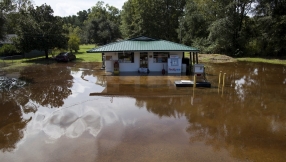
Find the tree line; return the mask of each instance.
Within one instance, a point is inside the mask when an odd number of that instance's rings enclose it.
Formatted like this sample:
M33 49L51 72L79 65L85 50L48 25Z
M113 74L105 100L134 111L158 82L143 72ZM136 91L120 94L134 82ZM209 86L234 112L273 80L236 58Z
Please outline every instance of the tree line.
M34 7L30 0L1 0L0 5L1 10L0 17L0 39L3 39L7 33L13 33L18 34L14 44L18 49L26 51L32 49L47 50L53 48L67 48L78 51L78 44L91 44L103 45L121 39L125 39L144 35L149 37L167 40L199 48L202 53L220 53L238 57L246 56L257 57L255 56L263 57L267 56L276 57L285 57L286 31L286 0L129 0L124 3L122 10L101 1L97 2L94 6L87 10L80 11L75 15L64 17L53 16L53 10L49 5L45 4Z

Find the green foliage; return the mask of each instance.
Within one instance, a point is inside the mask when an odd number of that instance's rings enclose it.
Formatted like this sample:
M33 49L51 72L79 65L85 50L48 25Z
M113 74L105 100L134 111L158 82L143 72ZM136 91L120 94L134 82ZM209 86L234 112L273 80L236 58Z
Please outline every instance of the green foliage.
M176 31L179 25L179 18L183 16L183 13L185 5L185 0L172 0L174 1L166 0L155 0L157 1L151 0L129 0L125 2L121 16L122 23L121 30L125 38L135 37L143 35L155 38L159 38L168 40L173 41L178 41L178 35Z
M88 16L88 12L85 10L77 12L78 18L78 19L79 20L81 27L86 19L87 21Z
M192 45L200 50L201 53L206 53L204 54L211 53L212 53L213 49L214 48L210 45L213 44L206 38L202 38L196 37L198 38L193 39L193 41Z
M80 21L79 17L75 16L77 15L73 15L71 16L63 17L63 20L65 24L70 24L74 26L82 26L83 24L84 23Z
M80 38L79 40L78 36L73 34L73 35L70 36L68 43L68 46L71 52L73 50L76 52L78 52L79 48Z
M213 1L205 1L207 2L196 0L188 0L186 4L185 11L185 15L186 16L182 17L178 31L179 37L182 41L182 43L183 43L187 45L193 45L193 43L197 40L206 40L209 34L208 28L211 23L214 19L212 13L215 10L210 10L214 5ZM204 49L207 47L203 47L199 49ZM202 45L205 43L199 43Z
M84 36L85 42L88 43L104 44L112 42L121 37L121 34L119 29L120 19L120 13L118 9L112 6L109 6L108 4L104 6L104 2L100 1L101 2L98 2L96 6L92 7L92 11L88 14L88 18L85 22L85 26L83 30L85 31Z
M16 32L17 38L15 41L17 48L23 51L28 52L35 49L45 51L46 58L48 58L48 53L49 49L52 49L56 47L61 48L67 48L68 39L66 36L67 32L63 28L63 23L61 18L53 15L53 9L48 5L44 4L36 7L30 6L27 11L21 11L21 18L18 23L20 23Z
M76 27L70 24L64 24L63 26L64 30L68 31L68 34L70 38L72 35L77 36L80 41L80 44L84 44L85 43L84 40L84 34L83 30L79 27L78 26Z
M7 16L7 12L11 11L12 4L10 0L6 1L6 0L4 1L0 1L0 40L3 40L4 39L6 34L6 30L7 28L5 26L7 21L6 14Z
M18 53L16 47L14 45L10 44L7 44L3 45L0 49L0 56L3 56L1 57L6 56L11 56Z
M259 0L257 5L255 9L256 13L255 17L253 18L255 21L256 26L255 31L255 36L254 38L257 43L258 48L260 48L259 53L260 56L284 57L286 54L285 44L286 44L286 8L286 1L284 0L277 0L273 1L269 0Z
M0 40L4 38L7 33L10 34L14 34L15 32L15 28L16 28L19 17L19 12L23 10L27 10L28 7L32 5L32 2L29 0L4 0L0 1Z
M23 51L28 51L32 49L45 50L46 52L50 49L59 48L76 50L78 39L80 44L104 44L112 42L119 38L128 38L140 36L146 36L178 42L199 48L202 53L223 53L228 55L240 57L245 56L261 56L286 57L286 0L175 0L127 0L123 6L122 11L101 1L89 9L80 11L75 15L60 18L52 15L53 11L47 4L34 8L30 0L4 0L0 2L0 39L3 39L7 33L15 33L19 36L16 42L17 47Z
M0 40L3 40L5 37L5 28L4 24L6 23L6 20L2 13L0 13Z

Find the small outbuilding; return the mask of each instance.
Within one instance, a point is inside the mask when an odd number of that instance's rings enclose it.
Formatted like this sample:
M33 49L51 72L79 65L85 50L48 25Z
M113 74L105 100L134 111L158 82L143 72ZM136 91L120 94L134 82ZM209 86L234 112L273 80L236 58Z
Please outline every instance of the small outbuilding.
M190 62L198 63L197 58L199 50L196 48L177 43L159 39L155 39L143 36L139 37L112 43L96 48L90 49L87 53L102 53L104 57L103 62L105 66L105 71L110 72L116 72L118 68L119 72L136 72L134 71L143 72L159 72L163 70L167 73L182 73L186 72L187 64ZM185 52L190 53L190 60L185 58ZM193 61L191 60L193 56Z

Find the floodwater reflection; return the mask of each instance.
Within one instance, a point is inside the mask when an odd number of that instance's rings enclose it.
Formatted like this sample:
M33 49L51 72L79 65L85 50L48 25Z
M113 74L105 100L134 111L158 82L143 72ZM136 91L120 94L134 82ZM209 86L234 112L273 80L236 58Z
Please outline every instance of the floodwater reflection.
M113 76L99 69L101 65L96 63L89 63L81 64L70 63L62 64L39 65L27 68L21 71L18 79L27 83L24 87L1 91L0 98L1 102L0 123L0 161L56 161L115 161L167 161L284 161L286 157L286 107L286 70L284 66L265 64L251 63L206 64L207 78L212 84L212 88L177 88L173 85L174 80L190 79L188 76L134 75ZM221 70L226 74L226 87L218 86L218 75Z

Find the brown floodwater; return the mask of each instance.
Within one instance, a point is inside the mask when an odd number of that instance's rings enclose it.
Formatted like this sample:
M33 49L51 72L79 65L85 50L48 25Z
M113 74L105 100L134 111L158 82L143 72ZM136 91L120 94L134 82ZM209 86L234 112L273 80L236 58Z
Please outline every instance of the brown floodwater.
M285 161L286 157L286 66L258 63L239 63L215 64L206 64L207 79L211 82L213 88L174 87L174 80L193 79L188 76L170 76L152 72L148 75L131 73L124 73L119 76L115 76L100 70L101 64L95 63L63 63L44 65L37 65L10 72L0 71L0 162L18 161L25 162L38 161L56 162L132 161L264 161ZM225 74L225 88L218 84L220 71Z

